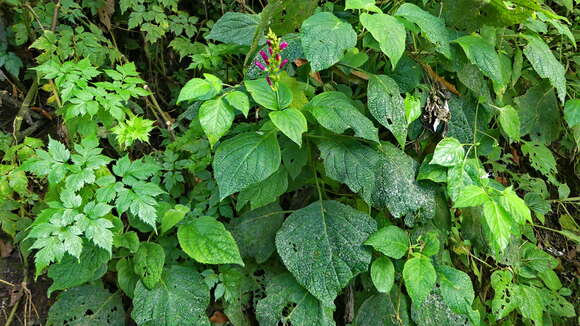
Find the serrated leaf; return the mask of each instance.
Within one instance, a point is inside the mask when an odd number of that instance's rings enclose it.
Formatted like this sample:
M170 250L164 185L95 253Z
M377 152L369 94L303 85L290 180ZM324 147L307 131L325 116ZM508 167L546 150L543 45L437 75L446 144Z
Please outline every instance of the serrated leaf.
M290 90L288 86L283 83L278 83L278 88L275 92L264 78L253 80L247 80L243 82L248 91L251 95L255 102L271 110L280 110L287 107L292 103L293 97L292 91Z
M356 136L373 141L378 142L378 131L371 121L367 118L355 108L347 97L342 93L334 91L330 92L325 92L314 97L307 106L318 122L325 128L336 133L341 134L349 128L354 130Z
M201 126L208 138L211 147L217 143L220 138L225 135L230 128L235 117L235 114L232 108L221 98L206 101L199 107L199 118Z
M347 185L354 193L359 193L365 201L370 202L371 196L375 186L375 167L381 158L380 154L366 145L350 139L336 139L332 140L324 140L318 144L324 164L326 175L331 178Z
M521 129L519 116L518 111L509 105L504 107L499 108L499 122L502 129L508 136L511 140L520 141L520 129Z
M418 256L410 259L405 262L403 270L403 276L405 287L415 306L420 306L431 292L436 282L436 272L429 258L422 256Z
M483 188L475 185L468 185L460 189L459 195L456 199L453 206L457 208L472 207L481 205L490 199L487 194Z
M185 253L200 263L209 264L237 264L244 266L239 250L235 241L230 232L226 230L223 224L212 217L207 216L203 216L194 220L187 224L181 225L178 229L177 237L180 245Z
M242 215L241 217L232 219L228 227L237 243L242 257L252 257L260 264L265 262L272 254L275 250L275 239L276 233L281 226L284 218L284 214L282 208L277 204L270 204L270 205L253 210ZM256 234L260 234L259 238Z
M227 93L224 97L225 101L231 106L237 110L243 113L245 117L247 117L249 112L250 106L250 105L248 97L245 93L238 91L232 91L234 92Z
M512 229L512 221L504 208L494 201L490 200L485 202L483 206L484 208L484 215L486 224L489 229L489 235L495 252L501 252L507 247Z
M439 52L449 59L451 56L451 49L449 43L449 34L447 30L443 19L434 16L415 5L410 3L403 3L398 9L395 14L396 16L400 16L418 25L422 32L430 42L434 43L438 52Z
M189 325L210 326L205 310L210 303L210 297L209 290L201 277L193 267L175 266L171 266L165 270L160 283L154 288L150 290L145 287L141 281L138 282L134 292L132 317L139 326L166 326Z
M352 208L334 201L318 201L294 212L286 219L282 227L278 232L276 238L277 251L288 270L295 276L296 280L314 296L323 302L326 306L331 305L338 294L355 275L367 270L371 259L370 251L363 246L363 242L376 228L376 222L367 215Z
M448 266L442 265L437 268L439 275L440 292L443 299L450 309L456 313L467 315L471 308L472 303L475 297L473 287L469 275L464 272Z
M405 115L405 106L403 98L400 95L399 88L395 81L389 77L384 75L373 75L369 77L368 94L368 106L369 110L375 119L389 130L394 135L401 147L404 147L407 136L407 123Z
M302 134L308 130L306 118L304 116L299 110L291 108L281 111L275 111L269 113L270 118L276 127L282 131L289 138L300 146L301 146L302 142Z
M401 293L397 287L394 287L390 294L375 294L366 299L361 305L357 312L355 320L355 325L360 326L410 326L410 319L407 311L408 309L408 300L406 296Z
M549 148L543 144L535 142L526 142L521 146L522 153L529 157L531 166L545 176L549 178L556 174L557 170L557 164L554 156Z
M448 326L465 326L472 325L466 317L455 313L448 307L439 294L435 293L430 293L421 305L411 305L411 313L412 319L417 326L445 325Z
M165 261L165 251L159 244L146 242L140 244L139 248L134 258L134 271L140 278L143 283L148 289L152 289L156 286L160 279Z
M524 136L529 134L532 140L548 144L559 138L561 125L560 118L560 113L556 97L552 88L545 82L537 84L533 87L528 89L524 95L515 98L515 101L518 105L518 109L521 125L520 136Z
M107 326L125 326L125 313L121 296L117 293L111 293L100 286L94 285L84 285L61 293L58 297L57 301L50 307L46 324L48 326L82 325Z
M258 15L233 12L226 12L221 18L216 21L206 38L219 41L225 43L229 43L241 45L251 45L253 40L256 29L261 20Z
M549 47L543 40L536 36L528 35L522 35L528 40L528 44L523 51L525 56L532 65L532 66L541 78L548 78L551 84L556 88L560 102L564 103L566 95L566 85L565 70L561 63L555 58Z
M190 211L189 207L183 205L177 204L174 208L167 210L164 214L161 220L161 233L165 233L182 220L183 220L186 214Z
M505 87L506 82L503 77L500 67L501 66L499 57L493 45L479 35L467 35L452 41L457 43L461 46L470 62L478 67L484 75L488 77L496 83Z
M460 164L464 160L465 152L461 143L457 139L448 137L441 140L437 145L434 152L433 157L430 164L435 164L443 166L450 167Z
M390 292L391 288L393 287L395 275L394 266L392 262L389 258L385 257L380 257L372 262L370 272L372 281L378 291L382 293L386 293Z
M406 254L409 247L410 242L407 232L396 226L392 225L380 229L369 237L363 244L371 246L376 250L386 255L395 259L400 259Z
M572 128L580 124L580 99L570 99L565 103L564 112L564 117L570 128Z
M381 50L390 58L392 69L394 70L405 49L406 32L404 26L395 17L385 14L377 14L371 15L366 13L360 14L360 21L363 26L370 31L372 35L379 43ZM387 33L384 31L390 31Z
M275 132L270 132L264 135L254 132L238 135L224 142L218 147L214 156L213 166L214 174L216 180L220 191L220 199L223 199L232 194L264 180L276 171L277 171L280 165L281 157L280 150Z
M502 191L502 195L499 199L499 202L504 209L509 213L512 219L518 223L523 225L527 221L533 223L530 210L523 199L518 196L514 191L512 187L509 187Z
M307 60L308 60L313 71L318 71L326 69L338 62L344 54L345 50L356 46L357 35L351 25L341 20L331 13L327 12L321 12L313 15L304 21L301 27L301 36L303 49Z
M250 202L251 209L255 209L276 201L280 195L284 194L288 187L288 174L285 168L281 168L263 181L253 185L241 191L238 196L236 208L239 210L244 207L247 202Z
M334 326L333 315L334 305L329 306L325 306L298 284L291 274L285 273L277 276L270 281L266 289L266 297L258 301L256 308L256 315L260 325L269 326L279 325L281 322L285 323L290 322L294 325ZM290 311L285 311L290 304L291 306Z

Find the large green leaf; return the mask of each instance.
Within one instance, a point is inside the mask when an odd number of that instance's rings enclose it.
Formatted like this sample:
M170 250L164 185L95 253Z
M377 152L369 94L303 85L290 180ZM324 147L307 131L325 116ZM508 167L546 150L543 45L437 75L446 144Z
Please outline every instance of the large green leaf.
M325 306L307 291L298 284L291 274L285 273L277 276L270 281L266 289L266 297L258 301L256 308L256 314L259 324L265 326L274 326L289 322L293 325L326 326L334 326L333 315L334 305Z
M372 75L369 79L368 92L368 106L369 110L375 119L384 126L391 131L401 146L404 147L407 136L407 123L405 115L405 107L404 100L400 95L399 88L394 80L387 76L383 75Z
M580 99L571 99L565 102L564 117L570 128L572 128L576 126L576 125L580 125Z
M433 293L427 296L422 305L412 305L411 310L411 315L413 320L417 326L431 326L435 325L456 326L470 326L472 325L467 318L452 311L449 308L442 299L440 295L436 293Z
M138 282L134 292L133 309L131 316L139 326L173 326L190 325L209 326L210 324L205 311L210 302L210 296L208 287L194 267L172 266L165 270L162 279L154 289L149 290L140 282Z
M365 241L365 245L370 245L376 250L386 255L395 259L400 259L406 254L410 244L408 233L397 226L391 225L380 229L374 233Z
M398 9L395 15L400 16L418 25L422 32L430 42L434 43L438 52L439 52L449 59L451 56L451 50L449 42L449 33L445 26L445 23L443 19L432 15L426 11L411 3L403 3Z
M429 258L424 256L416 256L406 261L403 270L403 276L405 287L415 306L420 306L431 292L435 284L437 275L434 267Z
M53 291L63 290L77 286L100 278L107 272L107 263L110 258L109 254L104 250L92 245L85 245L79 259L73 257L67 254L60 263L51 265L48 270L48 275L53 281L47 292L48 297Z
M276 236L276 243L277 251L288 270L295 276L296 280L312 294L327 306L331 305L338 294L357 274L367 270L371 259L371 251L364 247L363 243L376 228L376 222L367 215L350 207L334 201L318 201L291 214L286 220Z
M500 67L501 66L499 57L493 45L479 35L469 35L467 36L463 36L453 41L456 42L461 46L470 62L475 65L488 77L498 84L505 86L506 82L503 77Z
M185 253L200 263L209 264L238 264L243 266L244 264L241 258L239 250L235 241L230 232L226 230L223 224L212 217L208 216L202 216L191 221L190 223L181 225L178 229L177 237L180 245Z
M134 258L134 270L137 275L140 276L141 280L146 287L150 289L154 288L160 279L165 261L165 253L163 247L156 243L145 242L140 244L139 248Z
M464 272L448 266L442 265L437 268L439 275L439 280L441 295L448 307L454 312L462 314L467 314L471 309L471 305L475 297L473 287L469 275Z
M210 146L213 146L230 128L235 117L235 114L232 107L231 107L221 98L216 98L218 99L209 100L203 103L199 109L199 119L202 127L209 140Z
M325 140L318 144L324 164L326 175L331 178L347 185L354 193L359 193L364 200L369 202L373 191L375 187L375 167L381 156L378 152L365 145L354 140L346 139L335 139L333 140Z
M548 144L558 139L561 127L560 118L560 113L556 97L553 90L550 85L545 82L528 89L525 94L514 99L518 106L521 125L520 136L530 135L531 139L539 142Z
M339 61L344 54L345 50L356 46L357 35L351 25L341 20L329 12L320 12L310 17L304 21L301 27L301 32L302 44L305 55L308 60L313 71L319 71L328 68Z
M371 197L371 201L373 206L382 208L386 207L392 215L396 218L406 217L406 223L412 225L414 221L433 217L435 212L435 202L434 191L427 186L417 182L415 179L418 168L418 163L399 149L389 143L383 143L381 149L384 154L375 171L375 189Z
M241 217L232 219L228 227L236 241L238 245L240 252L243 257L252 257L260 264L265 262L272 254L275 250L275 237L278 230L281 226L284 219L284 214L281 207L277 204L270 204L270 205L245 213Z
M251 45L253 40L256 29L260 21L259 15L248 14L235 12L227 12L214 24L210 32L207 36L207 39L216 40L225 43L231 43L241 45Z
M281 111L274 111L269 114L270 118L276 127L282 131L289 138L300 146L301 146L302 142L302 134L307 131L307 123L306 119L302 113L296 109L291 108Z
M360 21L363 26L370 31L373 36L379 43L381 49L390 59L392 68L394 70L405 49L405 44L406 32L404 26L395 17L385 14L377 14L371 15L366 13L360 14ZM390 31L387 33L384 31Z
M120 293L111 293L99 286L95 285L83 285L85 286L76 287L62 293L58 296L57 300L50 308L45 326L82 326L86 325L97 326L125 326L125 313Z
M249 201L251 209L255 209L277 201L278 197L286 192L288 188L288 173L285 168L281 168L263 181L253 185L241 191L238 196L236 206L237 210L241 210Z
M524 37L528 40L528 44L524 49L524 54L536 72L543 78L548 78L550 82L557 90L560 101L564 103L566 95L566 81L565 74L566 72L563 66L555 57L548 46L543 40L536 36L524 35Z
M253 132L238 135L224 142L218 147L214 156L213 166L214 174L216 180L220 191L220 199L223 199L231 194L244 189L249 186L264 180L279 169L281 158L280 150L275 132L269 132L264 134Z
M320 124L327 129L340 134L349 128L354 130L356 136L373 141L378 142L378 131L371 121L367 118L359 111L352 104L346 95L340 92L333 91L331 92L325 92L314 97L308 105L309 109Z
M391 294L376 294L369 297L363 302L358 310L355 320L355 325L360 326L406 326L410 325L408 313L408 300L405 295L403 295L397 287L394 287L390 293Z

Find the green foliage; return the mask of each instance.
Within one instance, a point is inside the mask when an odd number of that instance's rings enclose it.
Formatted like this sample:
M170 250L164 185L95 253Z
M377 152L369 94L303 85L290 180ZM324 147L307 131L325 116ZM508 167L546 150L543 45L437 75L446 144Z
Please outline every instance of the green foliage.
M355 325L359 326L426 325L575 325L578 284L569 275L580 229L574 219L578 210L580 122L575 34L578 12L569 0L543 3L534 0L486 1L457 0L400 2L365 0L324 1L306 0L236 1L123 0L119 1L10 1L0 7L0 99L3 109L0 137L0 225L3 242L34 261L36 278L46 275L51 282L47 295L58 295L49 312L47 325L235 325Z

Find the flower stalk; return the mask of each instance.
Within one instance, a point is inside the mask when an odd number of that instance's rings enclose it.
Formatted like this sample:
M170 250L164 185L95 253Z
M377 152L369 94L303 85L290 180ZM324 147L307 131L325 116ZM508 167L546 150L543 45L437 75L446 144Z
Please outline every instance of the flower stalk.
M288 62L288 59L282 59L282 51L289 46L287 42L283 41L270 29L266 37L267 39L268 53L262 49L259 53L264 63L256 60L255 64L259 69L267 73L266 79L272 90L277 91L278 89L278 83L280 79L280 73Z

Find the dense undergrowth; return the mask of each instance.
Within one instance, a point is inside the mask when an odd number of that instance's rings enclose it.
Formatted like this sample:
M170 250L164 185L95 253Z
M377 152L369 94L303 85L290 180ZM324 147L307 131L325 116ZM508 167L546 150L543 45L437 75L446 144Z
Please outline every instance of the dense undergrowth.
M577 44L579 19L574 0L489 0L396 1L236 0L179 1L175 0L5 0L0 3L0 218L3 246L14 246L35 275L22 284L0 283L22 291L38 277L52 280L46 294L54 299L45 325L286 325L301 326L349 325L364 326L413 325L577 325L579 180L580 111ZM21 310L20 321L30 318L35 309Z

